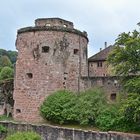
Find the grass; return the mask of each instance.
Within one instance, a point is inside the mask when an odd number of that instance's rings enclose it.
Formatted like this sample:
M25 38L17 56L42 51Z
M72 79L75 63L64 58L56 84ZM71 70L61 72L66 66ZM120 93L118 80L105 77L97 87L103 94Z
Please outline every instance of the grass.
M60 124L62 125L48 121L44 120L46 121L42 122L42 124L46 124L47 125L48 124L49 125L62 127L69 128L79 129L84 130L88 130L97 131L101 131L97 128L92 126L83 125L73 124Z
M0 121L9 121L13 120L12 117L8 117L5 115L0 115Z

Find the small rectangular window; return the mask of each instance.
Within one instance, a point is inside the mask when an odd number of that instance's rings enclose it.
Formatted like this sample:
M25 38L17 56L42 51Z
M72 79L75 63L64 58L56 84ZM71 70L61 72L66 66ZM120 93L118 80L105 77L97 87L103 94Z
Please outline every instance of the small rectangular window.
M97 67L102 67L102 62L97 62Z
M74 54L76 54L77 55L79 51L78 49L74 49Z
M66 75L69 73L65 72L63 73Z
M46 26L49 26L47 27L52 26L48 23L46 23Z
M29 79L33 78L33 74L31 73L27 73L28 78L31 78Z
M113 101L117 100L116 99L116 93L112 93L110 96L110 99Z
M16 109L16 113L21 113L21 110L20 109Z
M68 26L65 24L62 26L66 28Z
M42 53L48 53L49 51L49 46L43 46L42 49Z

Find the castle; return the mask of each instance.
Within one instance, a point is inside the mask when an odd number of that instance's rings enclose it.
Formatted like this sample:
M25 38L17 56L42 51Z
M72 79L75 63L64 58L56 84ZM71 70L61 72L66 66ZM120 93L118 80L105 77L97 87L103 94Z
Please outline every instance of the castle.
M103 75L93 75L99 70L92 71L95 61L94 56L88 59L87 54L87 49L88 39L86 31L82 32L74 28L73 23L59 18L43 18L35 20L35 27L28 27L19 29L17 34L16 47L18 51L18 56L16 64L16 71L14 85L14 92L13 96L14 100L14 119L20 121L35 122L39 122L43 119L40 117L39 108L45 97L49 95L53 92L61 89L65 89L73 91L77 93L90 87L98 86L102 86L109 81L111 83L106 85L104 89L108 92L110 97L111 92L114 100L116 92L120 88L114 84L118 84L115 81L116 77L112 76L110 77L103 73ZM103 65L101 60L97 60L101 63L97 64L100 69Z

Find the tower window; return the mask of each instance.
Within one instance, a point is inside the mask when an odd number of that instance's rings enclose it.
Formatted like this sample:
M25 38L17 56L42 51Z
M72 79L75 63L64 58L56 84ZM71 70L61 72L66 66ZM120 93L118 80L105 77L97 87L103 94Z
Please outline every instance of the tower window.
M43 46L42 49L42 53L48 53L49 51L49 46Z
M62 26L66 28L68 26L65 24Z
M51 26L48 22L46 25L47 26Z
M16 109L16 113L21 113L21 110L20 109Z
M74 49L74 54L76 54L77 55L79 51L78 49Z
M97 67L102 67L102 62L97 62Z
M116 93L112 93L110 96L110 98L112 101L116 100Z
M28 78L31 78L29 79L33 78L33 74L31 73L27 73Z

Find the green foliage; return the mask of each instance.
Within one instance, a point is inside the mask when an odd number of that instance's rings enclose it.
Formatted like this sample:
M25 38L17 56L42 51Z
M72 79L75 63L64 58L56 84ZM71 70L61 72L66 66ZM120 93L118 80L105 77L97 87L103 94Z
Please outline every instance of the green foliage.
M0 133L6 133L7 132L7 128L2 125L0 125Z
M8 115L0 115L0 121L9 121L13 119L9 117L6 116Z
M59 91L50 96L46 98L41 107L41 113L45 119L46 119L53 122L62 124L69 123L77 123L83 125L93 125L95 122L96 115L98 115L102 106L106 103L106 99L105 98L104 93L99 90L90 90L86 91L77 96L77 95L72 93L68 91Z
M5 56L7 56L10 60L12 63L13 65L16 61L17 55L17 52L15 51L7 51L3 49L0 49L0 57Z
M122 83L124 88L128 94L128 98L125 99L122 104L122 107L119 108L119 117L117 118L118 122L119 126L120 124L119 130L128 131L140 131L140 78L139 74L140 70L140 34L138 31L134 30L133 32L125 33L120 34L118 38L115 43L116 47L110 54L108 58L108 62L112 65L117 75L121 76L122 78Z
M4 80L8 79L13 78L14 74L14 73L13 69L7 66L5 67L3 67L0 73L0 80Z
M120 120L123 125L122 127L126 130L131 131L140 131L140 95L136 93L132 93L134 94L129 94L127 99L123 101L122 105L119 110L120 118Z
M89 90L88 90L82 93L78 96L76 106L73 108L76 110L78 122L82 125L93 125L95 124L96 116L98 116L100 112L100 111L102 108L106 103L106 99L105 95L101 90L97 89L91 89Z
M112 129L116 130L117 126L117 122L118 110L118 106L116 105L107 105L109 106L105 106L97 117L96 120L96 126L100 128L102 130L108 131L109 130L114 130Z
M15 134L8 136L7 136L5 140L41 140L41 136L34 132L16 132Z
M129 73L134 74L138 74L138 73L140 70L140 33L135 30L133 32L125 33L120 34L118 38L115 43L116 47L112 53L110 54L108 58L108 62L112 65L117 75L120 75L127 76L131 74Z
M132 77L127 80L124 81L126 81L124 85L125 88L128 92L133 93L139 93L140 95L140 77L136 76L138 77Z
M12 64L9 58L7 57L9 56L1 56L0 59L0 66L3 67L7 66L10 67L12 66Z
M75 97L73 93L72 95L72 93L68 91L63 90L61 91L55 92L55 93L46 98L41 107L41 113L46 120L47 118L47 120L62 124L63 123L67 122L66 121L65 118L67 114L65 116L63 115L66 110L66 106L67 107L72 105L68 105L72 98L73 99Z
M12 63L12 64L16 63L17 56L17 52L15 51L6 51L8 52L8 56Z
M8 52L6 50L2 49L0 49L0 57L6 55L4 56L8 56Z

